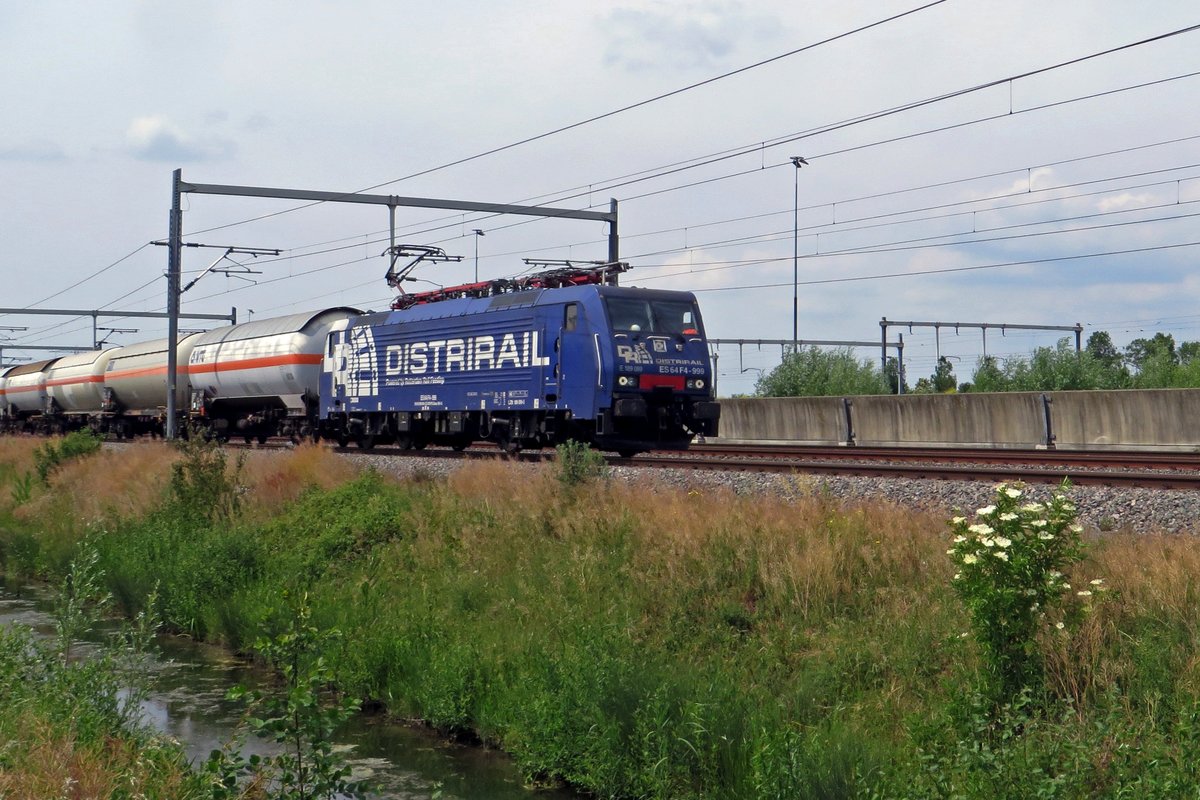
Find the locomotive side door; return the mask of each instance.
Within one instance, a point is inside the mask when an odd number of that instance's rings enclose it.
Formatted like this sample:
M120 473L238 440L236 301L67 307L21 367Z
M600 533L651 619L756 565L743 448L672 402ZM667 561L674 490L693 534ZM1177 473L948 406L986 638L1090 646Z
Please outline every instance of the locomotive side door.
M560 329L556 347L557 355L555 370L558 386L558 406L569 408L576 418L593 419L596 413L598 396L602 379L596 335L588 323L581 303L574 302L564 305Z

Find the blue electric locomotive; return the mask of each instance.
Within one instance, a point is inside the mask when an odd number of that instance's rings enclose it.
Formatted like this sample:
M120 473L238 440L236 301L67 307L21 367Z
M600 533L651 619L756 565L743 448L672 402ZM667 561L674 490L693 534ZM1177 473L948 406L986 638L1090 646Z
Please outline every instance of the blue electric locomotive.
M574 278L565 281L479 284L409 297L409 307L351 318L335 324L329 333L320 378L320 435L343 444L354 441L364 448L391 442L418 449L432 442L461 449L475 441L489 440L512 452L576 439L627 456L650 449L685 449L696 435L716 435L720 409L712 394L712 372L699 308L692 293L620 287L603 282L604 272L593 283Z

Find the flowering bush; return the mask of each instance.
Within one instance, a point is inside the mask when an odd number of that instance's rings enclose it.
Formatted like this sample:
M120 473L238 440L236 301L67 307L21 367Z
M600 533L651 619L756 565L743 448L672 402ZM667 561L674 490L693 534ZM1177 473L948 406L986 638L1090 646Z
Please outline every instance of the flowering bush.
M972 633L981 647L997 702L1011 699L1024 688L1033 688L1041 682L1044 664L1037 646L1037 633L1051 622L1046 612L1054 610L1071 587L1064 576L1065 569L1082 558L1081 526L1076 522L1076 508L1066 495L1067 483L1062 484L1049 502L1027 502L1022 485L998 485L993 503L977 510L973 520L958 515L949 521L954 535L952 546L947 552L959 569L952 584L968 609ZM1062 621L1052 624L1061 630Z

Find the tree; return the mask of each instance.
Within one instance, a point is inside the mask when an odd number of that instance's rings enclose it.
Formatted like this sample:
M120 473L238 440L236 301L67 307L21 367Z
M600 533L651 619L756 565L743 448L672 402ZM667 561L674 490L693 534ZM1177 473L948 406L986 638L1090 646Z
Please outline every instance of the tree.
M956 388L957 382L952 365L949 359L943 356L939 358L932 379L934 391L938 393L944 393L952 391Z
M1178 363L1178 358L1175 341L1172 335L1157 332L1151 339L1139 338L1131 341L1125 350L1125 360L1139 372L1152 360L1158 360L1160 368L1164 362Z
M1178 360L1181 365L1187 365L1200 360L1200 342L1196 341L1188 341L1180 344L1178 350Z
M998 392L1011 390L1011 382L994 356L982 356L978 361L971 382L971 391L978 392Z
M1095 331L1089 337L1085 346L1085 351L1099 364L1106 368L1115 369L1123 366L1123 358L1120 352L1114 344L1109 333L1105 331Z
M883 376L888 385L890 394L900 394L899 373L900 372L898 360L895 356L887 358ZM905 382L903 388L903 393L909 393L909 388L907 382Z
M764 374L755 386L757 395L763 397L820 396L888 394L888 385L880 371L876 369L870 360L857 361L850 349L840 348L824 351L814 346L785 354L782 363L769 373Z

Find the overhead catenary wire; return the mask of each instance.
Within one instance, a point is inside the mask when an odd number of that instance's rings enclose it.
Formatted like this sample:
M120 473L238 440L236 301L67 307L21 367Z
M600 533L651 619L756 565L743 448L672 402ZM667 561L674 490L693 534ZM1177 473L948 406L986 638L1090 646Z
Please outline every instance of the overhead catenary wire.
M1030 71L1016 76L1010 76L1009 78L999 79L995 81L989 82L989 84L982 84L979 86L994 85L998 85L1008 81L1018 79L1060 67L1066 65L1077 63L1084 60L1115 52L1151 42L1160 40L1166 38L1195 30L1200 26L1192 26L1188 28L1183 28L1176 31L1136 42L1131 43L1107 50L1085 56L1048 67L1044 67L1037 70ZM878 113L896 113L901 110L904 110L912 105L911 104L907 104L904 106L893 107L893 109L889 109ZM939 100L955 96L959 93L949 93L948 94L929 99L927 102L933 102ZM86 278L85 280L73 285L73 286L63 290L59 294L69 291L69 289L79 285L87 280ZM1109 92L1103 92L1097 94L1089 95L1086 97L1093 97L1111 93ZM325 269L333 269L342 265L330 265ZM1128 90L1128 86L1123 88L1110 91L1123 91ZM375 188L388 184L378 184L374 187L368 187L371 188ZM831 151L832 152L823 155L827 156L839 151ZM312 271L309 271L301 274L312 274ZM972 90L978 89L980 87L972 87ZM223 292L219 294L227 294L230 292ZM402 177L401 179L397 179L397 181L404 180ZM355 263L353 262L342 262L345 263ZM1048 106L1042 106L1038 108L1047 107ZM1151 84L1142 84L1146 86ZM1058 105L1057 104L1047 104L1050 105ZM476 157L482 157L482 154ZM1185 76L1176 76L1179 77L1187 77ZM861 147L864 145L856 146L857 147ZM696 84L700 86L704 84ZM842 203L846 201L838 201ZM358 259L360 261L366 259ZM38 302L46 302L44 300ZM959 90L962 91L969 91L967 90ZM814 134L806 134L809 135L816 135ZM362 190L367 192L367 189ZM130 256L134 254L131 252ZM765 63L764 61L759 63ZM1194 75L1196 73L1190 73ZM1067 100L1062 102L1068 102ZM300 257L299 255L295 257ZM115 264L110 266L115 266ZM52 296L57 296L57 294ZM890 141L894 140L885 140ZM124 257L128 258L129 256Z
M640 108L800 54L899 20L942 4L948 0L933 0L920 6L877 20L733 70L599 114L506 144L393 179L371 185L347 194L360 194L427 175L504 152ZM288 213L319 204L319 201L248 219L191 232L192 235L223 229Z

